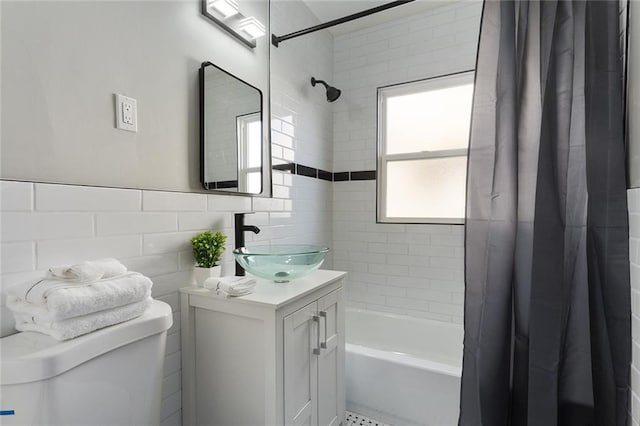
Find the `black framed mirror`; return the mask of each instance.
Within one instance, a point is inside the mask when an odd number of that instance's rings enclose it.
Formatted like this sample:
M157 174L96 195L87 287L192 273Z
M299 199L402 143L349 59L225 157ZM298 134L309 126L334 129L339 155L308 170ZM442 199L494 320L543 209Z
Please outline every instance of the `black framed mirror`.
M262 121L263 117L263 96L260 90L210 62L204 62L200 69L200 176L203 187L208 190L255 195L263 192L263 156L264 142Z

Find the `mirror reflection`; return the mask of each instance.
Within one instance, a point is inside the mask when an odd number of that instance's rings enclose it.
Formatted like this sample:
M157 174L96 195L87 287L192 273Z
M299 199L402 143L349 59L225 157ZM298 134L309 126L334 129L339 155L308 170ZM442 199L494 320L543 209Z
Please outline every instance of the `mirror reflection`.
M201 170L201 181L204 189L252 194L262 193L263 128L262 123L262 94L260 90L209 62L204 62L200 70Z

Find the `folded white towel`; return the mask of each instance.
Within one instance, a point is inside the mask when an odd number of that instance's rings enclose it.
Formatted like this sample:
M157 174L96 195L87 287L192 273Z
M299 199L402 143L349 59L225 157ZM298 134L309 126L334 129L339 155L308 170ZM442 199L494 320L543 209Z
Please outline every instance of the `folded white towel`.
M219 278L213 277L207 279L203 284L204 287L215 291L220 294L236 297L252 293L256 285L256 280L249 277L228 276Z
M150 304L152 299L148 298L141 301L116 308L87 315L72 318L60 321L48 322L34 322L29 316L24 316L16 315L16 329L20 331L34 331L49 335L58 340L67 340L109 326L133 319L143 314Z
M106 258L96 260L79 263L80 264L56 266L49 268L48 273L49 277L79 282L88 282L119 276L127 272L127 268L116 259L110 258Z
M29 316L41 321L57 321L101 311L141 301L150 296L152 281L144 275L134 272L129 272L124 275L94 282L81 284L46 278L36 281L31 281L11 287L7 291L7 306L12 312Z

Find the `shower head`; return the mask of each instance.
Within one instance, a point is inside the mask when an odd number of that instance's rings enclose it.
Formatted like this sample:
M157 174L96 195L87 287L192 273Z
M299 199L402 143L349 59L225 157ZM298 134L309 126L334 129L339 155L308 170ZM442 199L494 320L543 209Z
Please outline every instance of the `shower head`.
M318 82L319 83L325 86L326 90L326 97L328 102L333 102L337 100L340 96L341 94L341 90L334 87L330 86L324 81L315 79L313 76L311 79L311 84L314 88Z

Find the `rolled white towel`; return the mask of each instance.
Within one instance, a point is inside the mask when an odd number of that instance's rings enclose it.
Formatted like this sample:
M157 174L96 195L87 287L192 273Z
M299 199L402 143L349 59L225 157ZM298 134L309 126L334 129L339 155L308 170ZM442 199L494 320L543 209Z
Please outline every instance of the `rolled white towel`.
M256 285L256 280L249 277L228 276L219 278L213 277L207 279L203 284L204 287L218 292L216 293L236 297L252 293Z
M92 266L86 263L81 264L54 266L49 268L47 275L49 277L61 280L66 280L80 283L96 281L103 277L103 272L99 269Z
M120 276L127 272L127 268L120 262L116 259L112 258L106 258L90 261L86 261L78 264L55 266L48 269L48 277L71 281L84 282L88 282Z
M74 338L95 331L99 329L133 319L143 314L149 306L151 302L151 298L147 298L141 301L116 308L91 314L75 317L60 321L47 322L33 321L31 317L16 315L16 329L20 331L34 331L49 335L60 341Z
M42 279L35 282L31 281L11 287L7 291L7 307L15 314L23 314L45 322L57 321L101 311L141 301L150 296L153 283L149 278L136 272L130 272L125 275L83 284L75 284L53 279Z

